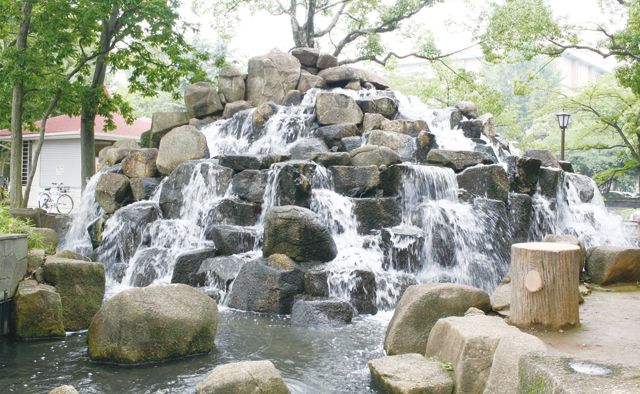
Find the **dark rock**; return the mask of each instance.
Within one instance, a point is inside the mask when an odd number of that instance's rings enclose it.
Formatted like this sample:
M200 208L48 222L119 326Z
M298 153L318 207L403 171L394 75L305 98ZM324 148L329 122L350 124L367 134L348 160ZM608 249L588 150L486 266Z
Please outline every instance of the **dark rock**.
M344 147L342 142L343 138L348 137L352 137L356 136L360 133L356 124L336 124L332 125L320 127L315 131L315 135L321 138L329 148L335 147L339 149Z
M356 68L349 66L339 66L323 69L318 75L327 81L327 86L332 87L346 87L351 82L366 83L370 83L377 89L383 90L389 88L389 83L377 75L366 70Z
M574 171L573 167L571 162L558 160L558 162L562 170L568 173L573 173Z
M346 95L337 93L319 93L316 99L316 114L318 124L323 125L341 124L348 123L358 124L362 122L363 114L361 110L354 99Z
M305 207L310 207L311 189L311 180L315 172L316 164L308 161L292 161L283 164L277 175L275 197L276 205L295 205Z
M585 203L591 202L594 196L595 192L595 183L590 177L578 174L570 173L565 173L563 178L565 185L568 191L570 185L574 187L580 200Z
M358 100L357 103L364 113L375 113L380 114L389 119L393 119L398 111L398 105L397 101L389 97L383 97L376 97Z
M425 131L421 131L416 138L416 161L420 163L426 163L428 154L432 149L437 149L438 145L437 144L435 135L429 132Z
M253 250L257 236L254 229L240 226L222 225L213 225L206 228L205 238L213 241L219 255L223 255L224 256L247 252Z
M484 162L486 159L482 153L469 151L457 151L438 149L431 149L427 156L427 162L433 164L451 168L455 171L459 172L469 167L475 166Z
M199 283L198 278L199 269L205 260L215 257L216 253L216 249L212 248L203 248L180 254L177 258L172 276L171 283L181 283L193 286L202 286L204 283Z
M130 178L130 186L132 191L133 199L136 201L147 200L151 198L154 194L160 182L159 178L144 177L142 178Z
M258 204L262 203L264 194L268 179L268 170L244 170L235 175L232 180L232 193L241 199L250 202Z
M317 154L322 153L328 152L329 150L326 145L323 141L317 138L300 138L289 146L289 152L293 160L311 160L316 157Z
M504 169L501 165L487 165L468 168L461 173L457 175L458 186L477 196L506 202L508 197L509 187L509 183L507 175Z
M356 270L351 273L349 280L351 285L350 296L350 302L359 314L376 314L378 310L376 302L377 294L377 289L375 275L373 272L365 270Z
M304 292L308 295L314 297L329 297L328 274L326 267L314 267L314 268L307 270L304 275Z
M511 233L514 244L515 243L527 242L528 238L532 209L532 198L527 194L513 193L509 195L509 216L511 229Z
M416 228L409 228L397 227L395 228L384 228L381 232L381 245L384 255L383 267L387 269L391 267L396 270L400 270L410 272L416 272L422 270L422 253L425 243L425 237L423 231Z
M203 223L205 226L209 226L221 224L243 226L253 226L259 219L261 212L261 206L257 204L249 203L229 198L224 198L218 202L215 206L208 211Z
M486 114L478 118L470 120L462 120L460 123L460 127L463 131L464 136L468 138L481 138L482 134L488 137L493 137L495 133L494 128L494 123L493 116L489 114Z
M317 214L305 208L294 206L273 207L266 213L265 223L263 253L266 257L275 254L284 254L298 262L322 262L331 261L337 254L336 246L330 233Z
M495 164L499 163L499 161L494 150L491 146L484 144L476 144L475 148L474 146L474 151L482 153L485 157L484 163L487 164Z
M384 198L353 198L352 200L354 213L358 221L358 232L362 234L367 234L372 230L378 230L387 227L393 227L400 224L402 211L400 199L395 197L388 197Z
M336 166L349 166L351 163L351 155L347 152L328 152L324 153L318 153L313 160L317 163L325 167Z
M297 106L301 104L304 94L298 90L289 90L285 96L283 103L284 106Z
M562 170L554 168L546 168L542 167L544 168L540 168L540 173L538 181L539 187L539 192L544 196L548 198L555 199L557 196L560 179L562 172Z
M353 317L353 308L349 302L338 298L307 298L303 297L297 299L292 307L291 318L291 324L299 326L315 327L324 325L335 326L339 326L350 323Z
M524 155L525 157L534 158L540 160L543 167L549 167L554 168L561 169L560 165L554 154L550 150L535 149L525 151Z
M510 190L517 193L524 193L532 196L536 191L540 172L541 161L538 159L525 157L509 156L506 161L508 168L508 173L510 181Z
M330 168L334 185L334 190L338 193L352 197L362 197L375 191L379 184L380 180L379 171L377 166L360 166L356 167L346 166L335 166Z
M464 115L463 116L462 112L458 109L454 107L453 108L449 108L449 124L451 129L453 130L459 128Z
M231 285L237 276L245 262L246 261L235 256L221 256L204 260L196 272L195 279L198 286L208 286L212 285L216 287L220 290L228 293Z
M152 247L138 250L128 265L135 266L131 276L130 285L137 287L145 287L151 285L155 280L169 273L169 268L173 262L170 250L166 248L158 247ZM120 272L124 276L125 272ZM123 278L117 278L121 280Z
M466 117L470 119L474 119L478 117L478 109L476 104L472 102L468 101L463 101L456 105L456 109L457 109Z
M133 198L130 186L129 179L124 175L112 173L106 173L101 175L96 186L95 195L95 199L105 212L112 213L133 200Z
M263 156L249 155L222 155L217 157L219 166L221 166L230 168L237 172L248 170L257 170L265 168L264 163L265 159Z
M357 137L355 136L353 137L345 137L341 139L342 149L347 152L351 152L363 146L363 141L361 137Z
M304 274L294 261L283 255L273 255L268 258L260 259L248 262L242 266L234 282L228 297L228 307L249 311L283 314L290 314L293 305L295 296L302 293L304 288Z

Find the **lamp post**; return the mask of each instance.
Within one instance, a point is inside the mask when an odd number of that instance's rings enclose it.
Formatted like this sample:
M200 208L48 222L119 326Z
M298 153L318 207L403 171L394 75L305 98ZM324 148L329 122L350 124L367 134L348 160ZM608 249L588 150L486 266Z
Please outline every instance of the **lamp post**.
M558 124L561 130L561 145L560 160L564 161L565 141L565 131L568 126L570 115L570 114L563 112L556 114Z

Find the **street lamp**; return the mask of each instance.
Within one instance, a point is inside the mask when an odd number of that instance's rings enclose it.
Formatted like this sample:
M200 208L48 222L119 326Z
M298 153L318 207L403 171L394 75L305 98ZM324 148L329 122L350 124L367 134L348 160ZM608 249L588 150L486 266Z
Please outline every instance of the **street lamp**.
M556 114L558 124L561 130L561 149L560 160L564 161L565 141L565 131L568 126L570 115L570 114L563 112Z

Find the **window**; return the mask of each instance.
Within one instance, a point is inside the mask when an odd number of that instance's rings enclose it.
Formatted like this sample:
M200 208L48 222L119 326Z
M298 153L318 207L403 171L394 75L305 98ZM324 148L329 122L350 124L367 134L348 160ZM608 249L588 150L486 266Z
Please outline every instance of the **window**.
M29 174L30 166L31 141L23 141L22 150L22 173L21 180L23 186L26 186Z

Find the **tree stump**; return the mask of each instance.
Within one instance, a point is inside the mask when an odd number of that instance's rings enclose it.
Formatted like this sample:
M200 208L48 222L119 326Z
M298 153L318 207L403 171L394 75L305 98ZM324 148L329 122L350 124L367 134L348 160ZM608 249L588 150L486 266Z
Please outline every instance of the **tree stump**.
M512 245L511 254L511 281L512 285L510 323L522 328L535 326L553 329L558 329L575 325L579 322L579 269L581 262L581 252L579 247L571 244L539 242L535 243L521 243Z

